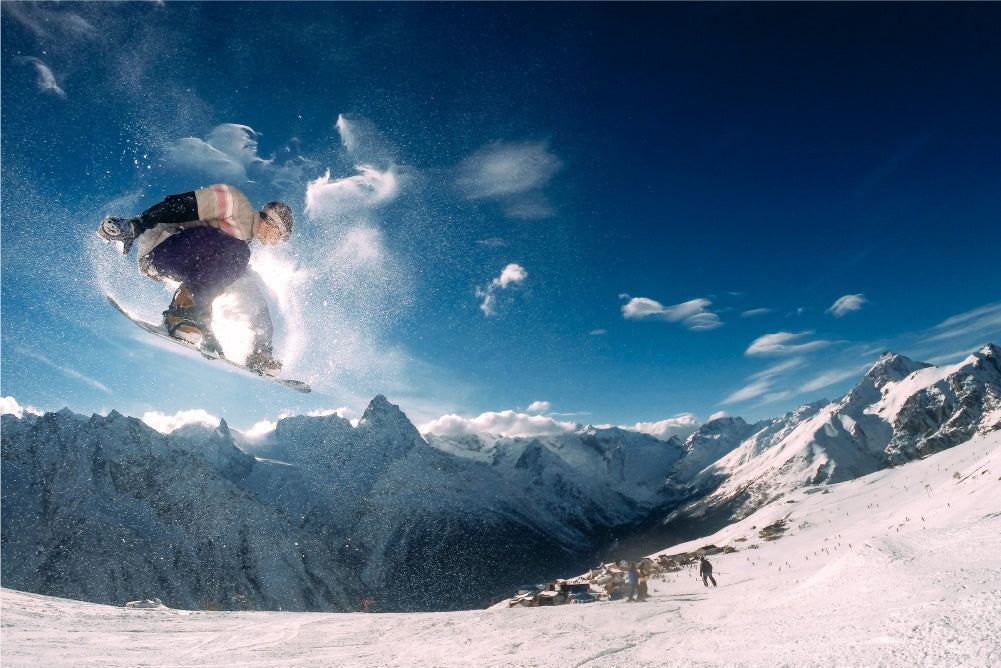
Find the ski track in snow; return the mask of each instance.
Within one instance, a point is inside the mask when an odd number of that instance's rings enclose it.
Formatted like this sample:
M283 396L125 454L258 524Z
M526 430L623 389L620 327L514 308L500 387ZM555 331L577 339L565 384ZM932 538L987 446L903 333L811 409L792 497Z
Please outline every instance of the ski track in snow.
M671 554L710 544L738 546L738 552L711 557L720 588L706 590L691 568L651 581L652 599L644 603L606 602L550 608L495 609L449 613L393 614L341 614L124 609L2 590L2 666L387 666L1000 666L1001 658L1001 431L920 461L821 490L802 490L711 536L664 550ZM756 532L784 516L788 529L779 540L761 541Z

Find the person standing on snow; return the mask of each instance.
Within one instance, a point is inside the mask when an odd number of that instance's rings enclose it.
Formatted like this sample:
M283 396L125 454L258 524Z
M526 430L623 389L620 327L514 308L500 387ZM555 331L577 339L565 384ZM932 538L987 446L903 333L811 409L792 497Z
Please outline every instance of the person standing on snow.
M718 586L712 574L712 565L704 556L700 556L700 560L699 573L702 578L704 586L708 587L708 581L712 582L713 587Z
M636 565L630 563L627 575L627 589L628 595L626 601L631 602L638 599L638 582L639 580ZM633 599L635 595L637 598Z
M291 209L282 202L271 202L257 212L242 192L230 185L218 184L190 192L169 196L135 218L108 217L99 225L98 234L107 241L121 241L124 255L128 255L133 243L137 243L139 272L154 280L170 279L181 283L164 315L163 324L170 335L198 346L201 350L221 355L221 348L211 329L212 302L247 274L250 256L249 243L255 239L267 246L276 246L286 242L291 236L293 221ZM281 362L272 358L272 320L266 302L254 284L248 281L242 289L244 300L252 303L255 312L249 314L254 337L252 351L245 363L248 368L261 375L275 375L281 370Z

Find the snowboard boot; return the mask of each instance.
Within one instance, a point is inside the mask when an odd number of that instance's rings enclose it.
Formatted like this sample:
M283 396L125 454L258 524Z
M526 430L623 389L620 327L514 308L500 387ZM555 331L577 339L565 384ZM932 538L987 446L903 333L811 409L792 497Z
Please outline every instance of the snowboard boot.
M197 307L189 290L183 284L177 290L168 309L163 312L164 320L163 324L170 336L190 343L198 347L203 352L221 356L222 350L210 327L211 314L208 310Z
M109 217L100 223L98 231L98 235L107 242L122 242L123 255L128 255L133 243L137 236L137 220L117 217Z
M253 372L259 375L274 378L279 374L282 368L282 363L272 357L270 347L266 348L261 348L250 354L245 361L245 366Z

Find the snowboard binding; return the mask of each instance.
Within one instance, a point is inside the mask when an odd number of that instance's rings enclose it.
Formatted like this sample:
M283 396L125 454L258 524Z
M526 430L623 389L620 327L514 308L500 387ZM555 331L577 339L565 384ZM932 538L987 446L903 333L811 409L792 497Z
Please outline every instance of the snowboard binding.
M222 356L223 352L221 346L211 330L210 324L210 313L203 309L197 307L189 290L182 285L177 290L168 309L163 312L164 319L162 323L170 336L187 342L195 346L204 353L210 353L216 356Z

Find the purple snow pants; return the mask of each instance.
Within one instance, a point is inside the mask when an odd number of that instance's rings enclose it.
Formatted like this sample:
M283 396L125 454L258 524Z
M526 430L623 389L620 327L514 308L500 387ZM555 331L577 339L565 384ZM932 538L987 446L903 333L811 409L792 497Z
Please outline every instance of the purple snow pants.
M191 292L197 309L210 309L213 301L234 281L244 274L248 266L251 253L247 242L234 238L215 228L202 226L188 229L171 236L156 246L149 254L149 261L159 276L178 281Z

